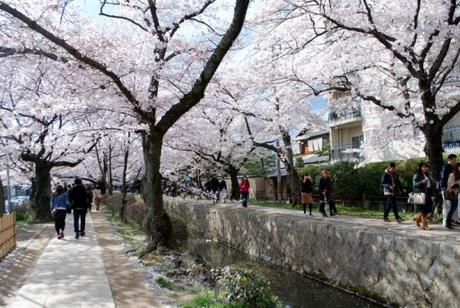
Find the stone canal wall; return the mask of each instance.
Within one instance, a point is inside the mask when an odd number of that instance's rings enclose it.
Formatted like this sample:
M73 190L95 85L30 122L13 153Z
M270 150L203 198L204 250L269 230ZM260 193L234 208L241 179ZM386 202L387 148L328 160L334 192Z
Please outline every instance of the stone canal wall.
M192 230L254 256L284 267L322 279L349 290L393 304L411 307L460 307L460 241L455 238L443 241L438 238L432 239L416 235L415 226L411 225L394 232L380 221L366 220L369 224L361 223L364 219L339 218L323 219L318 217L308 218L294 211L256 207L244 208L233 205L211 205L206 202L166 198L165 205L167 212L183 220ZM371 221L376 227L369 226Z

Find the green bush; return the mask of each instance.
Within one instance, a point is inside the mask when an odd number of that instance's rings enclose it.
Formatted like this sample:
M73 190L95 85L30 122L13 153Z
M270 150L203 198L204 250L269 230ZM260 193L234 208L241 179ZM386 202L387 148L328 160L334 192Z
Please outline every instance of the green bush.
M239 307L266 308L277 307L277 301L276 297L272 296L270 292L269 283L265 278L258 276L250 270L239 268L236 269L228 266L220 270L214 270L219 297L225 302L232 304L238 304Z
M356 163L348 161L343 161L335 164L331 166L330 171L331 176L333 183L333 193L335 198L349 200L353 200L360 199L362 194L360 193L362 192L359 186L359 181L358 170L356 167Z

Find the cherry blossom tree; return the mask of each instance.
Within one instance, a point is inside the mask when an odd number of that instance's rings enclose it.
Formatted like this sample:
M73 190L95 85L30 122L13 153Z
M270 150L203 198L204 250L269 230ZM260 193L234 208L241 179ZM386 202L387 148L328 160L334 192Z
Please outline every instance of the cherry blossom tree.
M64 109L60 104L61 98L55 96L52 92L64 85L51 82L47 75L55 72L45 65L40 65L37 71L38 75L28 75L19 70L12 70L3 76L6 80L0 83L1 94L0 99L0 122L3 127L0 137L8 148L6 153L13 161L18 159L32 164L34 171L32 205L37 219L45 220L50 218L49 208L51 189L51 170L60 167L73 167L79 164L83 159L82 155L92 147L90 140L81 135L77 138L81 129L85 124L81 121L85 112L84 108L74 109L70 100Z
M220 83L219 90L222 102L226 104L227 108L238 112L243 116L246 133L254 147L265 149L275 153L284 164L288 175L290 191L290 200L295 203L296 197L300 191L300 180L296 170L292 145L292 135L295 135L307 126L316 126L321 124L321 120L317 114L311 112L309 101L310 94L300 90L296 83L286 82L282 77L285 73L286 66L274 65L273 59L275 46L269 50L248 48L250 61L248 67L233 68L228 70L225 81ZM231 79L227 76L236 76Z
M349 93L348 98L339 103L349 103L356 98L362 99L364 104L372 104L392 112L398 117L421 130L425 138L425 152L429 160L433 177L438 180L442 159L442 127L460 111L459 80L460 74L458 60L460 54L459 27L460 20L459 5L457 0L432 2L419 0L409 1L380 1L366 0L360 1L324 0L274 0L269 4L270 18L264 18L263 26L273 30L268 40L278 42L282 47L278 58L284 66L290 60L291 72L285 75L286 79L299 82L304 85L306 90L316 95L330 91L341 91Z
M22 30L19 42L26 40L37 42L45 41L43 48L35 48L31 51L23 44L6 39L7 48L33 56L39 56L69 61L81 67L80 73L101 77L100 86L104 94L123 98L126 104L144 126L142 135L145 170L144 197L148 209L147 228L149 237L146 252L171 243L171 222L163 207L160 167L163 140L165 135L174 124L203 98L206 88L222 61L241 31L249 4L249 0L236 0L232 20L220 20L211 13L206 15L216 1L212 0L191 3L184 1L172 3L168 1L101 1L100 14L108 19L103 29L80 16L70 3L63 12L62 7L27 1L19 3L1 0L0 5L3 20L14 20ZM184 27L197 36L190 40L180 31ZM215 9L226 12L225 6ZM25 25L30 31L25 30Z
M219 90L219 85L214 84L210 89L210 93L202 104L196 108L179 121L177 125L171 132L171 136L168 136L166 143L169 147L178 151L184 151L195 156L195 163L203 163L213 165L216 169L227 173L231 180L231 191L230 198L235 200L238 199L240 194L239 189L238 176L241 169L247 161L257 155L256 149L247 135L244 122L244 116L237 112L228 108L226 104L219 100L223 99Z

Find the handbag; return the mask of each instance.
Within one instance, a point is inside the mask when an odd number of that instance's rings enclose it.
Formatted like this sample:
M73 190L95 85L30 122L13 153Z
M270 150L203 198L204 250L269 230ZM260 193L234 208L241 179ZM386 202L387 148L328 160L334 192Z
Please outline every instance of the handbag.
M449 189L444 192L444 199L447 200L452 201L458 199L458 194L453 190Z
M418 193L415 193L413 192L409 194L408 201L409 204L424 205L426 204L426 194L422 192Z

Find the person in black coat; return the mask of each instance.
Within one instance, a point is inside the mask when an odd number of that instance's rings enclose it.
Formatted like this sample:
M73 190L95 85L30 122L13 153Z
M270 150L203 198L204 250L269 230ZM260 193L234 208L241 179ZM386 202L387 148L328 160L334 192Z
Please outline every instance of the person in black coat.
M74 186L69 194L69 199L74 216L74 225L75 237L77 240L81 236L85 236L85 222L87 210L89 206L88 201L88 196L86 188L83 186L82 179L76 178L74 182Z
M425 203L420 205L420 212L416 214L414 220L419 228L421 223L424 230L428 230L428 215L432 212L433 198L432 200L434 183L429 174L429 166L425 163L420 163L418 167L417 173L413 176L413 183L414 189L413 191L415 194L420 193L425 193Z
M325 204L328 203L329 205L330 214L331 216L335 216L337 214L337 210L335 204L335 203L332 198L332 190L333 186L329 171L327 170L323 170L321 174L322 175L320 179L319 186L319 192L321 200L320 203L320 212L324 215L322 216L327 217L327 215L325 211Z
M384 195L387 198L385 206L384 214L384 218L383 218L385 222L389 222L391 220L388 218L390 210L393 210L395 217L398 222L402 222L402 218L400 217L396 201L396 195L402 193L404 190L402 186L398 176L396 172L396 163L390 163L388 167L385 171L382 177L381 181L381 185L383 189Z

